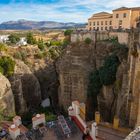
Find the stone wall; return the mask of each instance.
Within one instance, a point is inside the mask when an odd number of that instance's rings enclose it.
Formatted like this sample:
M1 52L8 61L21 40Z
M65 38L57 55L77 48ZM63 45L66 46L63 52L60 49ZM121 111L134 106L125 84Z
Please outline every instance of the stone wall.
M89 32L85 31L76 31L78 32L74 32L71 36L71 40L72 42L83 41L87 38L89 38L93 40L95 42L100 40L104 40L108 39L112 37L118 37L119 44L120 43L128 44L129 38L129 33L127 32L99 32L87 31Z

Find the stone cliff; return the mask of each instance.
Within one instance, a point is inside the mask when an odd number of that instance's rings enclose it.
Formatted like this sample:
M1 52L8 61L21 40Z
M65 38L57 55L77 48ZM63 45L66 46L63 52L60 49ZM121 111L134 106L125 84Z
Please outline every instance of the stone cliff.
M13 76L9 78L9 79L11 83L12 87L11 86L14 95L16 108L16 112L20 114L22 114L26 112L30 109L35 108L41 103L41 94L40 85L37 79L34 75L30 70L28 66L23 62L19 60L16 60L16 64L14 74Z
M15 114L15 105L13 93L11 87L11 85L9 81L6 77L1 74L0 75L0 115L4 116L8 116L7 117Z
M61 106L66 110L73 100L78 100L81 102L86 102L87 106L88 121L89 120L93 120L94 116L94 111L98 109L101 113L102 120L107 122L111 122L113 121L113 117L117 114L121 121L122 125L125 125L128 121L125 114L127 114L126 111L126 106L127 99L124 93L126 92L126 88L128 84L127 78L128 74L127 60L128 54L127 55L128 49L126 48L120 48L115 46L112 42L108 41L97 41L99 42L89 44L89 45L84 42L79 42L73 43L68 47L66 51L57 63L57 70L59 74L60 87L59 88L59 100L60 106ZM98 103L98 108L94 108L94 104L92 104L93 100L92 98L87 98L88 85L89 81L89 77L90 73L98 69L103 65L105 58L106 57L111 55L114 54L115 52L118 58L121 63L118 68L116 76L116 82L111 85L107 86L103 86L97 99ZM123 110L123 112L120 111Z

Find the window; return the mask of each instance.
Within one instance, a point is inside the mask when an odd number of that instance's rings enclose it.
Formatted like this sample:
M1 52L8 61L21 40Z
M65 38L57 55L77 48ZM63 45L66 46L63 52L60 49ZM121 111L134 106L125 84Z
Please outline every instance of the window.
M123 17L126 18L127 14L125 13L124 12Z
M105 21L105 25L107 25L107 21Z
M107 30L107 27L105 27L105 30Z
M97 27L97 32L99 29L99 27Z
M112 30L112 26L111 27L110 25L109 30Z
M95 27L92 29L95 30Z
M119 14L116 14L116 18L119 18Z
M89 22L89 26L93 25L91 24L93 23Z
M103 25L103 21L101 21L101 25Z
M103 27L101 27L101 30L103 30Z
M110 21L110 25L112 25L112 21Z
M122 20L119 20L119 25L122 25Z
M95 26L95 22L93 22L93 26Z
M99 25L99 21L97 21L97 25Z

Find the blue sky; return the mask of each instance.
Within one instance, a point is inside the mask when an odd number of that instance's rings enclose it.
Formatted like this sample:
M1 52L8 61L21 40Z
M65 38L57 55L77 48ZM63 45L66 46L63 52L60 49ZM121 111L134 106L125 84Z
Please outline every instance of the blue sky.
M23 19L40 21L44 20L49 21L70 22L87 22L87 19L93 14L97 12L105 11L107 12L111 12L111 10L122 6L126 6L131 7L140 6L140 0L0 0L0 23L5 21Z

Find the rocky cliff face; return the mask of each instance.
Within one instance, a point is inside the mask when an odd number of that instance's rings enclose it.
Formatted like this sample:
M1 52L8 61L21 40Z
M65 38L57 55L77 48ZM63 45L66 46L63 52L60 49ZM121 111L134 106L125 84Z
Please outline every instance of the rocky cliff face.
M19 60L16 60L16 64L14 74L11 78L10 76L10 81L12 86L12 90L15 98L16 112L20 114L22 114L26 112L26 111L30 109L35 108L40 104L41 100L41 94L40 85L37 79L34 75L30 70L28 66L23 62Z
M1 74L0 75L0 113L2 113L2 115L9 116L15 114L15 105L13 93L11 87L11 85L9 81L6 77Z
M94 116L94 112L92 104L90 104L90 100L87 100L87 91L89 79L89 74L93 71L100 68L103 64L106 56L112 55L115 49L116 49L115 45L109 42L100 41L95 44L86 45L84 42L71 44L67 49L65 53L62 57L58 62L57 65L59 76L60 86L59 99L60 105L64 107L65 110L70 105L73 100L78 100L81 102L87 102L89 116ZM101 113L102 120L110 122L113 120L114 115L118 115L123 122L125 117L126 109L124 105L126 103L127 99L125 98L125 94L122 94L126 91L125 87L127 87L128 82L126 78L127 78L128 74L127 63L127 51L118 51L117 49L118 53L117 54L119 59L121 63L118 69L116 76L116 81L114 84L107 86L103 86L98 97L98 109ZM119 111L123 109L123 112Z
M52 102L51 103L55 106L59 105L58 104L58 89L59 83L57 74L55 66L55 62L50 60L44 59L42 59L38 60L40 59L36 60L36 61L32 67L30 67L30 68L37 78L39 82L40 86L42 99L45 99L49 97L50 98Z
M94 65L94 61L92 60L93 56L92 52L93 52L94 46L93 44L89 45L85 45L82 41L82 43L76 43L68 47L66 51L63 55L58 61L56 65L57 65L57 70L59 74L59 80L60 84L59 91L59 102L60 106L67 110L67 109L73 100L79 100L80 102L84 102L86 101L87 91L88 76L90 72L93 68L91 67L95 67Z

